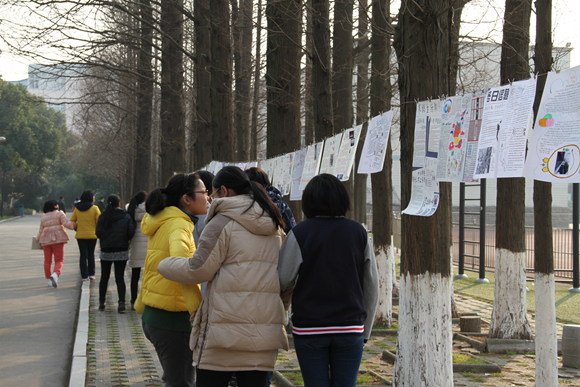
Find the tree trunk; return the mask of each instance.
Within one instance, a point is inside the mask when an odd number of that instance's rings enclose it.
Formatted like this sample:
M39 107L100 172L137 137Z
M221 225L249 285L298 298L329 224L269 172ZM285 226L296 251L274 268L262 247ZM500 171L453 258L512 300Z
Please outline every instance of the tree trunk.
M389 139L386 152L384 166L382 171L371 175L373 207L373 242L379 275L380 290L379 301L375 319L375 324L389 327L392 323L392 290L394 255L392 237L392 147ZM372 0L372 6L373 22L371 44L372 42L371 54L372 58L371 77L371 105L370 112L372 117L379 115L391 109L392 95L390 77L390 51L391 47L389 35L390 11L390 4L388 0Z
M489 333L490 337L512 339L532 339L532 332L526 316L527 312L525 258L525 178L503 178L497 180L496 241L494 304ZM528 61L531 0L506 0L503 35L502 54L500 65L501 81L502 85L529 77L529 65Z
M452 360L451 299L452 285L450 260L451 222L450 202L452 190L446 185L440 186L440 204L434 215L426 217L402 215L402 272L400 280L399 319L399 338L397 344L397 359L394 370L393 386L453 386ZM412 164L415 129L416 100L423 100L445 94L449 89L449 69L450 41L453 0L434 2L426 0L403 0L399 12L394 44L399 60L399 86L401 101L401 207L406 208L410 200L412 181Z
M183 38L183 15L180 10L183 6L183 0L162 0L161 5L161 19L160 28L162 32L162 62L161 85L161 178L164 183L176 172L182 171L186 164L184 115L183 96L183 55L181 49Z
M196 112L195 116L196 122L196 129L194 147L194 170L201 168L212 161L212 141L211 118L211 32L210 22L208 18L209 12L209 0L195 0L194 4L195 26L196 61L195 72L195 88L196 92L195 105Z
M150 174L151 146L151 136L154 80L151 62L153 31L153 21L151 4L150 0L140 0L140 12L141 16L140 37L140 49L138 57L137 106L137 129L135 139L136 146L135 169L133 185L135 192L143 190L148 191L151 187L149 178Z
M368 125L363 125L355 158L354 172L354 219L362 224L367 224L367 187L368 175L356 173L367 131ZM369 92L368 88L369 78L369 70L370 56L366 56L357 64L357 93L356 122L358 126L369 119ZM358 41L357 47L361 47L368 42L368 0L359 0Z
M259 107L260 87L261 55L261 34L262 12L262 1L258 0L257 11L256 44L255 64L254 73L254 82L253 99L252 110L251 133L250 156L251 160L257 160L258 134L258 115Z
M312 0L312 34L313 48L311 53L312 65L312 81L314 104L314 108L313 112L315 123L314 129L316 142L320 141L334 134L334 126L332 104L331 59L329 12L329 0Z
M229 3L225 0L210 0L211 55L211 123L213 158L222 161L234 161L234 141L232 109L232 64Z
M240 0L237 9L233 10L232 15L235 16L233 39L234 42L235 82L234 128L236 140L236 154L235 159L238 161L249 161L250 129L250 105L251 65L252 29L252 17L253 9L251 0Z
M534 225L535 275L536 339L536 369L535 374L537 387L548 387L558 385L557 333L555 307L555 290L553 256L552 202L551 183L534 180ZM535 71L538 75L536 98L534 106L534 116L536 116L544 89L547 73L552 69L552 25L551 21L552 13L552 0L536 0L536 41L534 61L535 65Z
M312 75L313 68L312 61L307 57L304 70L305 72L304 80L305 84L304 101L304 117L305 127L304 131L305 139L305 145L307 146L313 144L315 138L314 129L315 125L314 116L314 104L313 73ZM306 0L306 5L305 9L306 15L306 36L305 41L306 55L312 56L313 47L312 32L312 0Z

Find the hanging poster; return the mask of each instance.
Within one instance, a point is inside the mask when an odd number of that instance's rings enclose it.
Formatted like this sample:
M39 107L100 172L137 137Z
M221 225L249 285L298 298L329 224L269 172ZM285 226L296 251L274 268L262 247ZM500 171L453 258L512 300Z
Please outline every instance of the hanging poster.
M292 184L292 180L293 174L292 176L295 155L295 151L284 155L284 164L283 162L284 169L283 173L284 173L283 185L284 191L281 190L283 196L289 195Z
M445 99L442 112L441 131L438 154L437 171L436 177L437 181L456 182L462 181L467 141L467 137L469 121L469 105L472 99L467 96L456 96Z
M324 142L323 141L308 146L302 175L299 188L300 190L304 190L309 181L318 173L320 166L322 150Z
M353 167L356 151L360 136L362 125L358 125L350 129L346 130L343 134L342 140L340 144L336 162L335 174L339 180L344 181L348 180Z
M302 196L302 190L300 190L300 184L305 164L306 156L308 149L306 148L295 152L294 159L294 164L292 176L292 185L290 193L290 200L293 201L301 200Z
M272 161L272 174L271 185L276 188L282 192L283 188L284 171L283 167L284 155L276 157Z
M325 140L324 150L319 170L319 174L326 173L335 175L335 170L338 153L339 148L343 133L339 133L334 136L330 137Z
M443 101L423 101L418 103L416 116L415 129L411 197L408 206L402 212L409 215L424 216L430 216L434 214L438 206L439 200L439 184L436 180L437 164L437 159L439 147L439 139L441 128Z
M390 131L393 114L393 109L383 114L372 118L368 124L368 129L358 167L357 173L362 174L376 173L382 171L384 163L387 146L390 135Z
M548 74L530 143L529 149L524 172L525 177L548 182L579 183L580 179L580 66L562 71L558 73L552 72Z
M472 93L470 104L469 121L469 126L467 138L467 146L465 156L464 168L462 181L469 183L478 181L473 178L477 159L478 143L481 130L486 91Z
M265 160L260 161L260 168L267 174L270 181L270 183L272 183L273 177L273 159L269 159Z

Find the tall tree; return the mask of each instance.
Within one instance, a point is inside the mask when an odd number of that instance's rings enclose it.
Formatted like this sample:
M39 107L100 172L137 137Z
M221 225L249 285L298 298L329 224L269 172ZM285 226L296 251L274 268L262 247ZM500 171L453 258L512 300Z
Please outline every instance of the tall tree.
M349 0L336 0L334 5L332 65L332 92L334 127L336 133L352 127L354 114L353 113L353 38L352 34L353 26L353 2Z
M196 111L194 116L196 121L196 129L194 147L194 169L198 169L206 165L212 161L212 140L213 136L211 128L211 58L211 28L209 18L209 0L194 0L196 62L195 69L195 90L196 94L195 103L195 107Z
M257 160L258 142L258 127L259 105L261 85L261 47L262 43L261 38L262 10L262 0L258 0L257 9L256 36L256 41L254 69L254 80L253 99L252 108L251 127L250 158L253 160Z
M496 234L494 304L489 332L490 337L512 339L532 339L532 333L527 317L526 283L525 208L525 178L504 178L497 180ZM514 81L529 78L529 39L531 7L531 0L506 0L500 68L501 85Z
M451 227L451 215L449 203L451 199L451 190L444 186L440 186L440 204L435 214L429 217L402 215L402 271L400 281L399 334L393 384L397 386L453 386L452 358L451 301L452 284L450 263ZM404 209L410 202L412 179L412 164L415 130L416 100L422 100L445 94L449 89L449 69L450 39L454 0L431 1L427 0L403 0L399 12L394 44L399 60L399 88L401 100L401 204Z
M186 166L185 137L183 94L183 53L182 49L183 39L183 14L181 10L183 6L183 0L161 0L161 9L160 29L162 33L162 58L161 89L161 179L164 183L176 172L183 171Z
M304 95L303 99L304 109L304 122L305 126L304 131L305 141L305 145L311 145L314 141L314 128L315 124L314 117L314 100L313 77L312 73L313 69L313 64L309 57L305 60L304 71ZM306 25L305 34L306 41L305 50L308 56L313 51L312 28L312 0L306 0L305 15L305 21Z
M137 71L138 75L137 106L137 124L135 140L136 144L135 171L134 176L133 187L135 191L148 190L151 188L150 181L151 140L153 97L154 81L151 61L153 40L153 12L150 0L139 0L139 12L141 16L140 25L140 48L138 56L138 62Z
M553 254L552 203L552 183L534 180L534 251L536 326L536 362L535 381L537 387L558 386L558 369L557 336L555 305L555 288ZM536 0L536 41L534 59L535 71L538 75L536 98L534 106L534 116L537 116L540 102L545 86L547 73L552 70L552 0Z
M225 0L210 0L211 43L211 122L213 159L229 161L234 160L234 146L232 107L232 56L229 2Z
M373 241L379 276L380 295L374 324L390 326L392 322L392 289L394 260L392 214L392 149L391 142L389 139L385 156L384 166L382 171L371 175L373 207ZM371 102L370 112L373 117L390 110L392 95L390 77L390 57L391 47L389 33L393 33L390 23L390 0L372 0L372 9L371 66L371 84L370 88Z
M334 125L332 103L331 51L330 40L330 11L329 0L312 0L312 34L313 48L311 53L312 67L312 82L314 109L313 113L315 122L314 128L316 141L320 141L334 134Z

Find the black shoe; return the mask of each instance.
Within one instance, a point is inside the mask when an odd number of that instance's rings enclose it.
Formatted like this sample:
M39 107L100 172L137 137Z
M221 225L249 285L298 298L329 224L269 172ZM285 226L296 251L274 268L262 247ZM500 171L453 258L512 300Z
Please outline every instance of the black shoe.
M99 311L104 311L105 309L105 302L103 301L104 302L99 302Z
M125 313L125 301L119 301L118 306L118 313L123 314Z
M131 310L134 311L135 311L134 304L134 302L131 302Z

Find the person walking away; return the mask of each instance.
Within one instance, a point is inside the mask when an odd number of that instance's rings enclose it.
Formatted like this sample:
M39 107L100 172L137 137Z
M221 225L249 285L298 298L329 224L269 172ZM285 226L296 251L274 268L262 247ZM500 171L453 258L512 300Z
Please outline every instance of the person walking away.
M68 220L64 212L59 210L59 206L55 200L49 200L44 204L43 211L45 213L41 218L39 231L36 237L44 252L44 270L48 285L57 288L64 260L64 245L70 240L66 232L65 227L72 230L76 229L77 224ZM54 257L54 271L51 270L53 255Z
M284 231L287 235L296 224L293 214L288 204L282 200L282 194L278 189L272 186L266 172L261 169L256 167L253 167L246 170L245 172L249 179L262 185L268 194L269 198L276 204L282 216L282 218L285 224Z
M287 236L281 248L278 269L281 291L285 293L292 291L292 318L294 343L304 382L305 387L355 387L364 344L370 336L378 299L378 277L373 248L366 231L359 223L344 217L350 206L348 194L342 183L334 175L322 174L314 177L304 189L302 201L303 211L307 219L296 226Z
M64 201L64 196L60 196L59 200L57 202L60 212L61 211L66 214L66 207Z
M130 301L131 305L131 310L135 310L134 305L138 295L138 288L141 271L141 268L144 267L145 260L147 253L147 247L148 237L143 234L141 230L141 222L146 212L145 206L146 192L144 191L140 191L131 199L127 211L133 222L135 227L135 234L130 244L128 265L131 269L131 297Z
M105 199L102 195L97 202L96 204L100 211L103 213L105 209L107 204L105 203Z
M245 387L265 386L268 371L273 371L276 360L276 352L278 348L288 349L288 342L284 326L284 309L281 297L277 271L278 253L284 237L283 229L284 225L279 211L260 185L250 181L239 167L227 166L219 171L213 181L213 200L209 210L206 226L200 238L199 246L192 258L171 257L163 260L156 269L162 276L172 281L195 284L209 281L200 309L194 318L190 344L193 349L193 361L197 368L197 387L227 387L233 372L236 372L238 386Z
M171 256L192 257L195 251L193 232L197 216L207 213L207 191L202 181L192 174L176 174L169 179L166 188L157 188L150 192L146 200L146 213L141 223L141 232L149 237L147 253L139 295L135 303L135 310L142 315L142 325L145 336L153 343L163 369L167 385L174 387L191 387L194 382L194 370L191 359L192 352L189 346L189 336L191 332L191 318L198 309L202 299L198 285L173 282L162 277L157 270L158 264L165 258Z
M99 311L105 310L106 294L112 266L114 265L115 279L117 287L118 299L118 313L125 313L125 300L126 286L124 280L124 272L129 255L128 252L129 244L135 233L135 226L131 218L124 209L120 208L121 205L119 196L113 194L108 196L107 201L107 206L104 211L99 217L96 228L96 234L100 241L101 276L99 286Z
M98 219L101 213L97 206L94 205L94 195L92 190L87 190L82 193L80 200L76 203L70 220L78 222L77 231L75 237L77 239L80 255L80 269L82 281L95 280L95 259L94 255L97 239L95 232Z

